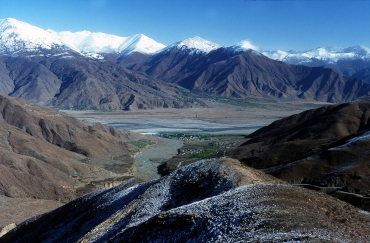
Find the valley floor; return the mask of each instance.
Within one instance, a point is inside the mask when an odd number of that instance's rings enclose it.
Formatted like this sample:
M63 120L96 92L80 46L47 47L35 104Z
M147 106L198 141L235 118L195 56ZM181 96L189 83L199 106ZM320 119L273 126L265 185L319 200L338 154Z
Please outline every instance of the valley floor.
M242 134L246 135L274 121L302 111L311 108L319 106L324 104L289 104L277 103L273 105L261 103L254 103L238 106L226 103L222 103L209 100L205 100L206 107L199 107L183 109L173 109L173 108L149 110L123 111L110 112L96 111L87 111L65 110L62 111L81 120L86 120L90 122L98 122L113 126L119 129L148 134L171 134L175 133L196 134Z

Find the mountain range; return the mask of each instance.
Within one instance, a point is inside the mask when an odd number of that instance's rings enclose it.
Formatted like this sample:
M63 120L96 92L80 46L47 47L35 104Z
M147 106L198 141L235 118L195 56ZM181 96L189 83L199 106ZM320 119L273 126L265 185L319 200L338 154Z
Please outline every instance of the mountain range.
M173 44L167 47L142 34L138 34L128 37L123 37L115 35L98 32L83 31L77 32L64 31L58 32L51 30L45 30L17 20L12 18L0 19L0 53L12 54L15 55L20 52L34 52L38 50L49 50L62 47L69 48L77 52L88 56L102 58L98 54L116 53L124 55L128 55L134 52L145 54L152 54L176 46L180 47L185 46L195 52L209 52L221 48L233 49L238 51L243 50L248 50L248 47L244 47L242 43L228 47L224 47L196 36ZM318 65L318 61L322 64L333 64L341 60L366 60L370 59L370 49L364 46L359 45L346 48L336 47L320 47L305 51L255 50L272 59L282 61L291 64L308 64L317 61L314 65Z
M50 30L44 30L35 26L10 18L0 20L0 53L4 54L15 55L23 53L43 54L57 50L61 50L56 54L63 54L63 51L74 51L93 58L102 58L98 53L118 53L126 55L132 52L138 52L148 54L153 53L165 47L164 45L155 41L144 35L140 34L128 37L123 37L101 33L93 33L88 31L74 32L67 31L57 32Z
M178 108L202 105L194 93L208 93L239 98L253 97L283 100L299 100L333 102L337 103L351 101L370 94L370 84L365 82L370 75L367 59L369 55L368 49L364 47L322 49L305 53L260 52L246 48L242 43L234 46L224 47L198 37L194 37L173 44L167 47L141 34L128 37L122 37L101 33L93 33L88 31L74 32L45 30L14 19L0 19L0 92L12 96L24 98L38 104L69 108L116 110L149 109L160 107L173 107ZM313 60L326 61L327 68L322 67L308 67L309 59L312 65ZM299 64L305 63L306 65L288 65L294 61Z
M282 61L288 63L288 64L303 65L314 67L322 66L334 68L346 76L351 77L359 78L367 82L370 82L369 70L370 66L370 49L364 46L359 45L346 48L322 47L306 51L267 51L262 51L263 54L272 59Z

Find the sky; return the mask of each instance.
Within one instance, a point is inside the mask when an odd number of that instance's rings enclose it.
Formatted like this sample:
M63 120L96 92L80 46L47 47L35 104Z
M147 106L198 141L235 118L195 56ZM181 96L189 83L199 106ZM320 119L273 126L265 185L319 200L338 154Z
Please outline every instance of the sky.
M168 45L194 36L198 36L223 46L230 46L244 41L244 45L251 45L260 50L293 50L302 51L324 46L343 47L348 47L356 45L363 45L370 48L370 0L243 0L97 0L0 0L0 19L11 17L45 29L51 29L55 31L77 31L88 30L94 32L102 32L127 37L136 34L143 34L161 43Z

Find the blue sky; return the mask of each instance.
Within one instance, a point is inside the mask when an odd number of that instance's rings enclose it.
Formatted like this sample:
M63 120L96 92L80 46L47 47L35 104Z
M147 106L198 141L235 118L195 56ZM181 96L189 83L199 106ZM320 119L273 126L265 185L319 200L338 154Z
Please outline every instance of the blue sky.
M0 0L0 18L11 17L45 29L78 31L85 30L127 36L140 33L144 34L163 44L167 45L196 35L224 46L229 46L247 39L262 50L306 50L322 46L328 46L347 47L359 44L370 48L370 1L364 0L351 1L343 0L291 0L285 1L273 0L267 1L253 0L110 0Z

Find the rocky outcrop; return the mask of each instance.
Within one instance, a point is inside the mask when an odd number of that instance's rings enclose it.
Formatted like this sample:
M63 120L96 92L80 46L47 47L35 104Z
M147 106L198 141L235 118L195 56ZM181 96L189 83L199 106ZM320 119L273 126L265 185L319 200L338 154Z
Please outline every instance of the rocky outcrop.
M339 239L345 242L366 242L369 236L370 215L351 206L323 194L291 186L266 175L256 174L254 169L243 166L237 160L223 159L212 159L197 162L181 168L165 177L141 184L129 181L111 189L88 194L49 213L30 219L0 238L0 242L26 242L32 239L36 242L236 242L240 241L257 242L282 242L289 241L314 242L335 241Z

